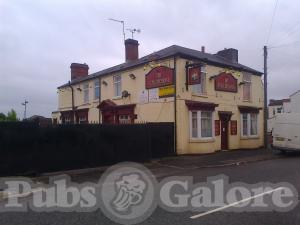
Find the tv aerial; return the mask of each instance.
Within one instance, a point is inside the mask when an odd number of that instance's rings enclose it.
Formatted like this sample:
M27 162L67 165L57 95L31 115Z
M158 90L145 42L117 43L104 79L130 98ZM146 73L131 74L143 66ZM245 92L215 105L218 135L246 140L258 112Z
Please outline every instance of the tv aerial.
M141 31L141 29L138 29L135 28L131 29L125 29L128 30L130 32L131 32L132 39L134 39L134 33L140 33Z

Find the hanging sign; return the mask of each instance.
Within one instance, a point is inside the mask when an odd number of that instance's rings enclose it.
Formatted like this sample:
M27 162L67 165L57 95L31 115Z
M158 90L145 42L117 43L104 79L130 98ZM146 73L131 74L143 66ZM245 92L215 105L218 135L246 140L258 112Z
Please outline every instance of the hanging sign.
M170 85L172 86L160 87L159 90L159 98L170 97L174 96L175 90L174 85Z
M221 73L215 77L215 89L216 91L233 92L237 92L237 80L236 78L231 75L233 74L227 73Z
M236 120L232 120L231 119L230 124L231 135L237 135L237 121Z
M188 81L189 85L197 84L201 83L201 68L202 67L199 66L195 67L189 68L188 73Z
M166 86L174 84L174 82L173 69L163 66L153 68L148 74L147 73L145 79L146 83L145 85L146 89L148 89Z

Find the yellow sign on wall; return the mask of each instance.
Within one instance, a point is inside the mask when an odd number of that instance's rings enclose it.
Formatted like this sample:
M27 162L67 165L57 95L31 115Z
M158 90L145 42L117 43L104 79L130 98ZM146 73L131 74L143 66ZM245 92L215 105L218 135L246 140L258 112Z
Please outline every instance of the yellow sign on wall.
M174 96L175 90L174 85L169 85L171 86L160 87L159 90L159 98L167 97L171 97Z

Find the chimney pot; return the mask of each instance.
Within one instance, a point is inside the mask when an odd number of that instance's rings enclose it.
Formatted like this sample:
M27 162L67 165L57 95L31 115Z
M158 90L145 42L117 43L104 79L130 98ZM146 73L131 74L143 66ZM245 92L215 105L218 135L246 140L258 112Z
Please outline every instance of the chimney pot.
M78 63L72 63L70 67L71 69L71 80L72 80L82 77L88 76L88 73L89 67L85 62L84 64Z
M139 44L137 40L131 39L126 39L125 42L125 58L126 62L128 62L138 60L138 46Z

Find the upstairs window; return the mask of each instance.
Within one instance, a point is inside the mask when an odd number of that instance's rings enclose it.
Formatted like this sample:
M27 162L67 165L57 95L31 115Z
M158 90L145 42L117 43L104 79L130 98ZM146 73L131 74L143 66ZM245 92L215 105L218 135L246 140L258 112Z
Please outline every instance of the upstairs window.
M89 84L84 84L83 87L84 103L88 103L89 101Z
M191 85L192 87L192 93L195 94L206 94L206 70L204 66L202 66L201 69L200 83Z
M94 98L95 100L99 99L100 93L100 84L99 80L95 80L97 81L94 81Z
M244 82L243 89L243 100L248 101L252 100L251 99L251 75L249 74L243 74L243 84Z
M122 94L121 79L121 75L116 75L113 77L114 87L114 93L115 97L120 97Z

